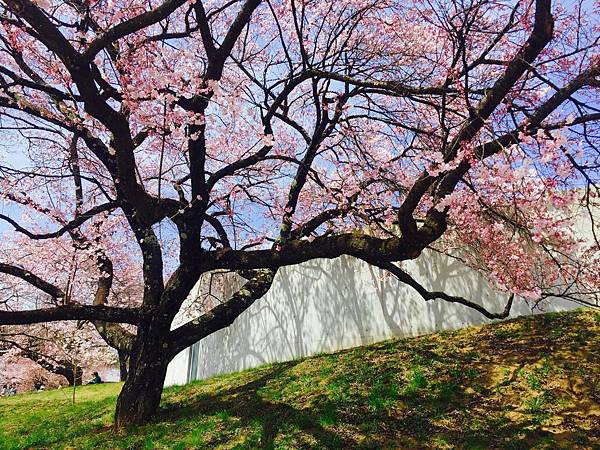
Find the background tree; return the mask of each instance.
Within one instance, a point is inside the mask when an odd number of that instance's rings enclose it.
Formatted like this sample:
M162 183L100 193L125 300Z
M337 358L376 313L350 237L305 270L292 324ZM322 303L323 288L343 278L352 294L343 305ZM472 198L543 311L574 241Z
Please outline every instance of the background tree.
M9 329L0 331L0 342L7 350L12 349L16 351L14 356L29 359L47 371L65 378L69 386L78 385L82 384L83 369L75 358L69 358L62 354L54 355L55 349L51 348L49 352L46 347L53 347L56 340L56 335L53 335L51 340L47 341L41 338L37 335L31 335L24 332L14 331Z
M106 303L111 298L112 303L127 304L135 301L140 289L137 275L132 271L122 271L116 279L113 275L113 265L98 241L97 235L101 230L93 230L96 235L94 242L79 232L70 231L65 239L32 239L26 234L20 233L15 236L8 236L3 249L5 258L27 263L28 267L35 272L39 273L51 266L53 273L52 277L54 286L68 302L90 303L98 305ZM0 299L13 307L49 307L56 306L56 298L17 278L11 277L3 282L3 288L0 292ZM119 356L121 379L126 379L128 356L133 336L132 329L102 321L91 321L97 331L107 344L115 349ZM72 324L58 322L50 328L31 326L20 330L32 339L36 335L44 342L52 331L64 342L64 337L71 335L74 331ZM52 209L38 207L37 211L42 217L52 220ZM127 257L116 252L113 256L119 259L120 263L126 263ZM14 222L7 216L0 214L9 223ZM86 334L84 339L90 339L92 335ZM106 226L102 230L109 232ZM119 251L127 251L125 247Z
M154 5L135 1L4 0L0 18L0 103L5 157L2 166L1 194L6 203L2 219L12 227L0 271L48 294L53 306L44 308L7 301L0 313L0 324L25 324L63 320L87 320L129 334L130 369L116 406L116 426L147 422L158 407L168 362L181 350L230 323L269 289L279 267L349 254L390 273L417 290L425 300L441 299L474 308L489 318L506 318L516 294L534 300L560 295L585 304L597 302L599 271L597 200L600 159L598 148L599 23L588 2L553 4L548 0L505 2L482 0L425 2L381 0L318 1L280 0L185 1L169 0ZM498 312L486 310L475 301L428 290L402 268L401 261L418 258L427 247L461 258L507 292L507 308ZM217 270L234 271L248 280L229 300L172 330L172 320L202 274ZM96 287L95 296L83 295L67 280L74 267L46 263L47 252L68 247ZM137 280L144 291L124 302L112 293L115 279ZM585 212L592 241L579 240L573 221Z
M2 385L7 384L16 384L18 394L36 389L40 382L43 382L47 388L56 388L65 383L63 376L54 374L44 369L32 360L19 356L13 347L4 348L4 344L0 344L0 381Z
M0 328L0 343L7 349L12 350L12 356L17 359L27 358L45 370L65 378L69 386L82 385L84 370L90 373L94 367L114 365L116 358L116 352L112 351L100 337L91 324L83 322L63 323L58 322L47 324L37 324L22 326L8 326Z

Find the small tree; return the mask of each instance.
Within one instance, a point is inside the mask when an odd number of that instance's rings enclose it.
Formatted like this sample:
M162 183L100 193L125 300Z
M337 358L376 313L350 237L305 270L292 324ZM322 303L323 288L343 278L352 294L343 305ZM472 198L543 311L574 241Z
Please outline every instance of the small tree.
M285 0L202 1L168 0L152 7L140 1L4 0L0 18L0 107L6 155L2 164L1 195L8 205L0 217L14 228L5 246L0 272L47 293L53 306L38 309L29 302L7 301L0 313L0 324L25 324L63 320L90 320L130 342L130 371L117 402L116 426L145 423L158 408L168 362L182 349L229 324L270 288L278 268L315 259L351 255L394 275L428 300L441 299L474 308L489 318L507 317L515 294L533 298L561 295L586 304L597 300L599 272L596 207L599 172L597 92L599 84L598 17L586 1L552 5L550 0L505 3L481 0L428 3L387 0L352 0L341 2ZM396 263L419 257L427 247L448 253L457 253L508 293L504 311L487 311L474 300L429 291ZM171 322L200 276L214 270L234 271L249 281L228 300L172 331ZM94 295L83 295L66 280L75 267L55 260L56 248L68 248L96 288ZM589 213L593 242L579 242L572 226L580 205ZM125 301L113 294L114 280L139 278L143 291Z

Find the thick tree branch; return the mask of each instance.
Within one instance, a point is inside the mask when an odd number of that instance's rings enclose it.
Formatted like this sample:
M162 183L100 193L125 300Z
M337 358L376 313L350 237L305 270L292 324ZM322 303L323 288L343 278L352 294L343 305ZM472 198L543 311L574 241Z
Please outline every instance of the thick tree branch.
M231 25L221 45L217 51L219 58L220 71L222 71L222 67L225 60L228 58L232 51L235 44L243 30L248 24L254 11L260 4L262 0L246 0L235 19ZM209 74L211 78L213 77Z
M186 3L186 0L168 0L157 7L116 25L109 29L89 44L82 56L84 61L91 62L100 51L118 40L128 35L161 21L166 18L178 8Z
M99 320L116 323L127 323L136 325L142 320L143 315L138 308L122 308L102 306L65 305L50 308L46 308L34 310L14 311L0 311L0 325L21 325L46 322L69 320Z
M383 239L357 232L315 237L315 240L299 239L292 239L281 244L278 248L248 251L226 249L197 252L193 262L200 272L204 272L217 269L241 270L267 268L276 269L284 266L296 264L319 258L334 258L344 255L356 256L362 259L372 257L387 261L399 261L417 258L422 250L419 242L412 241L403 236Z
M0 263L0 273L8 274L21 279L25 281L56 299L61 298L65 298L66 294L61 289L50 283L42 279L38 276L27 270L19 267L3 263Z
M264 295L270 288L273 282L276 271L274 270L262 269L254 271L252 276L247 283L231 297L198 318L181 326L170 333L169 339L173 343L171 347L171 352L173 356L194 343L211 334L232 324L238 316L250 307L253 303Z

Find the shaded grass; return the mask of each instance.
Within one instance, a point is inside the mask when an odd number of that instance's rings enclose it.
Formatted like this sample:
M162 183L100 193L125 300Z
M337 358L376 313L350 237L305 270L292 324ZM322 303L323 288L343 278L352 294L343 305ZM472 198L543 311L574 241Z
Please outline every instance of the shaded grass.
M0 400L0 449L43 448L111 449L115 448L154 449L226 448L230 449L355 448L576 449L600 448L600 321L595 311L580 310L572 312L524 318L486 326L407 339L398 339L301 360L271 365L165 390L159 414L154 423L123 433L116 433L110 428L114 405L121 384L80 387L77 404L70 405L69 390L24 395Z

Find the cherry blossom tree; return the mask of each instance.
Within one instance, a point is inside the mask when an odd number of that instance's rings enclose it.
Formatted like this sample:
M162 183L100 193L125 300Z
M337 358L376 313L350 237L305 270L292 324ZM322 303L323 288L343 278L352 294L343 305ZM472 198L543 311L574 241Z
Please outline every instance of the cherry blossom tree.
M114 304L130 304L135 301L140 289L136 274L132 271L121 273L116 278L113 274L113 265L106 252L99 245L96 238L93 242L81 233L71 232L69 239L31 239L19 232L16 236L8 236L3 249L3 260L26 262L27 267L35 273L42 273L46 267L52 267L53 276L49 278L57 288L70 302L85 303L85 299L93 299L91 304L103 304L109 300ZM55 297L39 290L29 283L14 277L5 282L0 294L0 299L5 303L13 306L35 308L56 306ZM130 329L103 321L92 321L97 331L107 344L118 351L122 380L126 378L128 357L133 335ZM61 342L74 333L73 324L63 323L53 324L51 328L34 326L21 327L19 331L9 333L23 334L27 336L27 340L46 341L52 331ZM122 264L127 262L126 254L112 254ZM59 347L64 354L65 346L60 345L48 353L56 355ZM94 340L88 332L80 340ZM1 215L9 223L14 222L7 216ZM34 358L40 363L44 359ZM103 230L108 231L106 225Z
M598 3L579 2L468 0L352 0L333 2L310 0L168 0L153 2L110 0L3 0L0 15L0 107L4 152L1 170L2 219L11 230L4 239L0 267L4 282L46 293L49 306L38 307L27 297L4 297L0 323L12 325L71 320L91 320L108 341L128 341L129 373L116 405L115 426L145 423L157 411L168 362L185 347L229 325L269 289L279 268L315 259L351 255L396 276L426 299L460 303L492 318L507 318L513 301L561 296L585 304L597 303L600 274L597 212L600 159L598 92L600 77ZM461 258L506 292L507 302L503 311L488 311L475 300L429 290L402 268L402 261L419 258L426 248ZM228 299L173 330L172 321L200 276L215 271L235 272L248 281ZM574 224L583 214L591 239L582 239ZM127 299L120 296L117 282L127 286Z
M19 352L12 348L4 350L2 342L0 345L0 385L16 385L18 394L36 389L42 384L47 388L56 388L65 384L64 379L61 375L54 374L42 368L35 362L27 358L20 356Z
M108 366L113 364L116 356L103 341L91 324L83 322L59 323L44 323L21 326L0 327L0 344L10 350L13 356L13 363L17 363L24 358L29 359L45 370L64 378L69 386L82 384L84 370L103 365Z

